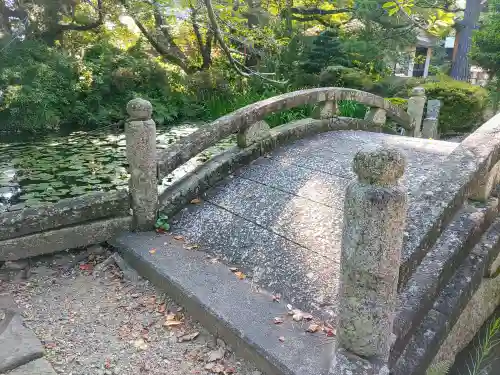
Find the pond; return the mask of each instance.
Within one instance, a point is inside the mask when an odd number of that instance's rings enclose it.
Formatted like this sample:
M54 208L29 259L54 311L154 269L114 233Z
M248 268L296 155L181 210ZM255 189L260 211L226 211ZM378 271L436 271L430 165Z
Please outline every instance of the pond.
M77 196L96 191L107 191L126 188L128 183L127 163L125 152L125 134L114 129L108 129L90 132L75 132L65 136L52 137L36 140L13 142L0 141L0 211L13 210L36 206L46 202L56 202L63 198ZM234 144L234 138L229 138L198 155L162 181L158 189L163 189L211 157ZM184 124L173 127L157 129L157 146L161 151L180 138L193 132L206 124Z

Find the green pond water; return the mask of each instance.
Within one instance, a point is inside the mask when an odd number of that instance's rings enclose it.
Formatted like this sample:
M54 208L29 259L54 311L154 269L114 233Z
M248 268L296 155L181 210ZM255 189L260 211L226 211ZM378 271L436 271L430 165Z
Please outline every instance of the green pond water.
M76 132L68 135L21 142L0 141L0 211L11 210L40 205L45 202L56 202L63 198L78 196L89 192L114 190L127 187L128 181L127 165L125 153L125 134L109 129L96 132ZM158 188L163 189L214 155L228 148L234 143L234 139L228 139L200 154L165 178ZM194 132L200 125L186 124L157 130L157 146L159 150L166 148L180 138Z

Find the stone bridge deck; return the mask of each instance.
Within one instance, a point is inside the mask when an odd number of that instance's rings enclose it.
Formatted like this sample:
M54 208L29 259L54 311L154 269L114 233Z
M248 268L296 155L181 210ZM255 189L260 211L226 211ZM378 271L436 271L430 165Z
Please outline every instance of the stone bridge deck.
M278 294L295 306L305 310L320 313L325 319L335 314L337 280L338 280L344 197L346 185L354 178L351 166L354 155L360 148L384 143L402 149L407 156L408 164L403 180L408 189L411 208L413 194L419 187L421 182L458 144L453 143L364 132L332 132L301 140L293 144L279 149L241 169L228 179L211 190L203 198L203 203L186 208L172 220L173 234L183 236L188 243L194 244L226 264L238 267L257 284L273 294Z
M168 236L149 233L128 233L112 242L140 273L167 291L189 310L191 314L214 333L223 337L241 354L252 360L265 374L308 375L329 374L335 340L322 334L314 335L305 332L308 324L287 318L287 304L312 314L317 322L335 323L345 188L355 177L351 167L356 152L362 148L384 144L398 148L406 155L408 163L402 182L408 189L409 203L400 277L399 303L394 324L395 340L389 364L394 375L423 375L482 279L486 265L499 246L500 220L496 219L498 199L488 203L460 204L441 225L439 239L428 239L429 228L442 216L436 212L450 205L462 187L460 183L449 182L443 189L443 181L449 181L449 170L466 171L468 160L462 161L449 155L458 147L458 143L413 138L361 131L332 131L303 139L275 150L240 169L200 197L200 202L190 204L170 219L171 232ZM241 281L232 272L236 268L247 276ZM273 318L285 316L284 324L274 325ZM451 354L442 352L437 358L448 358ZM436 178L435 187L429 177ZM281 303L275 303L277 294Z

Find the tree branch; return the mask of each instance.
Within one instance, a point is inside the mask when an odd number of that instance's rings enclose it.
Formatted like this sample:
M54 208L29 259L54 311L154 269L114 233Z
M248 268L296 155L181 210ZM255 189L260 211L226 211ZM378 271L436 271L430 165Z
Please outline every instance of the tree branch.
M308 8L298 7L294 7L289 10L293 13L304 15L329 15L346 13L350 13L354 12L354 8L348 8L328 9L328 10L317 8Z
M88 24L80 25L72 23L68 24L58 24L59 31L70 31L68 30L77 31L86 31L97 28L98 27L102 25L104 21L104 16L102 8L102 0L97 0L97 7L93 7L97 10L98 14L98 18L97 20L93 22Z
M190 5L191 11L191 21L193 29L200 53L202 57L202 65L201 69L203 70L209 68L211 64L211 53L212 33L210 29L206 31L206 40L204 44L198 23L196 18L198 13L198 9L194 8L194 6Z
M172 53L155 39L135 15L135 14L129 11L127 1L125 0L119 0L141 32L155 50L166 60L180 67L183 71L187 73L191 73L192 71L191 67L182 59L178 56Z
M230 50L222 37L216 18L211 1L212 0L204 0L204 3L207 9L207 13L210 24L216 40L226 56L230 64L236 72L240 75L244 77L248 77L257 76L262 79L272 83L282 84L287 82L273 80L266 77L259 73L252 70L239 62L235 59L233 57Z

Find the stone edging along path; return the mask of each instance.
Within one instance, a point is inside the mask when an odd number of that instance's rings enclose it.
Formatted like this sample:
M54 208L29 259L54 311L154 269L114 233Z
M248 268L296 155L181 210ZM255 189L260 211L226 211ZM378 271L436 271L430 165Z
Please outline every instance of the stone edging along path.
M44 350L42 344L32 331L24 326L21 316L14 301L10 296L0 295L0 375L55 375L56 373L48 361L43 358Z

